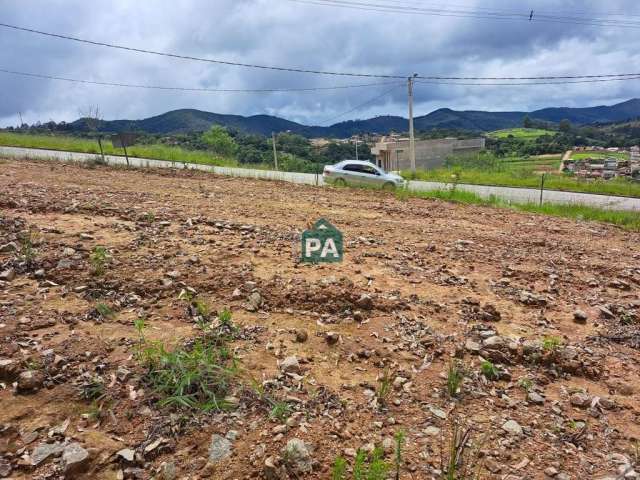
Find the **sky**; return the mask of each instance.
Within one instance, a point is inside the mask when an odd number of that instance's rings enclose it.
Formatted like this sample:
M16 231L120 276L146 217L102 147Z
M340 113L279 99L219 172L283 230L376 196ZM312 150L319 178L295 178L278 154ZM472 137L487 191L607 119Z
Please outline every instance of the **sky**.
M509 0L356 0L365 3L480 12L490 9L527 14L533 8L534 21L506 20L383 12L305 3L289 0L150 0L133 2L129 0L7 0L0 3L0 22L91 40L184 55L238 62L309 69L390 75L489 76L583 75L640 72L640 3L636 0L580 1L536 0L513 2ZM181 108L194 108L211 112L244 115L271 114L313 126L388 114L407 116L407 83L310 92L246 93L182 92L89 85L19 76L0 72L0 126L18 125L20 112L25 122L73 121L93 106L98 106L103 119L140 119ZM0 27L0 69L95 81L193 88L254 89L323 87L390 82L380 79L339 77L275 71L168 58L79 43ZM615 103L640 96L640 80L618 82L557 85L501 86L415 85L414 115L419 116L443 107L462 110L527 111L552 106L580 107ZM547 22L536 14L639 22L637 28Z

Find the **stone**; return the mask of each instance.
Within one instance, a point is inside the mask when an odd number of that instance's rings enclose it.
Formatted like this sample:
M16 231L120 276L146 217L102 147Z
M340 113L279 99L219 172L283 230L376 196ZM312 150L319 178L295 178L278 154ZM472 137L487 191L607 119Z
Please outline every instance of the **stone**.
M23 393L29 393L38 391L42 387L44 380L44 375L38 371L28 370L20 373L17 383L17 388L18 392Z
M1 246L0 247L0 253L8 253L15 252L19 250L19 247L17 243L13 242L10 242Z
M0 381L4 380L5 381L10 381L14 379L17 375L17 371L18 367L17 363L11 359L0 359Z
M327 332L325 335L325 340L328 345L334 345L339 342L340 336L337 332L336 332Z
M56 457L63 453L64 448L62 444L56 442L52 444L40 444L36 446L30 456L32 465L36 466L40 464L50 457L52 456Z
M164 480L174 480L177 476L176 467L174 462L163 462L160 469L161 479Z
M544 404L545 399L541 395L536 392L529 392L527 396L527 400L528 402L533 404L540 405Z
M523 434L523 430L519 423L514 420L509 420L503 424L501 428L506 432L511 435L521 435Z
M240 289L236 287L232 293L232 298L237 299L241 297L242 295L242 293Z
M299 343L303 343L307 341L308 337L308 333L304 330L300 329L295 331L295 341Z
M9 282L13 280L15 277L15 271L12 267L1 272L0 273L0 280Z
M121 458L128 462L132 463L134 460L135 456L135 452L134 450L129 448L119 450L116 454L116 456Z
M581 408L585 408L589 406L591 402L591 397L587 394L578 392L571 395L570 400L571 405Z
M76 251L75 249L69 247L65 247L62 252L62 255L65 256L71 256L75 255Z
M298 360L296 356L289 356L284 359L280 365L281 371L287 373L300 373L301 371L300 365Z
M447 413L442 410L438 408L431 406L430 405L429 410L434 416L435 416L441 419L446 419L447 417Z
M487 338L483 341L483 345L487 347L500 347L504 345L505 343L503 338L499 336L495 335L488 338Z
M284 466L279 465L277 459L272 456L266 458L264 463L263 470L263 475L266 480L284 480L289 478L289 477Z
M470 352L475 353L477 354L481 349L481 345L477 342L470 339L468 339L465 343L465 349Z
M63 448L62 457L65 472L70 473L78 473L84 470L88 466L89 452L85 449L77 442L73 442Z
M430 436L439 436L441 431L440 429L434 426L429 426L424 429L424 431L425 435Z
M588 318L587 314L583 311L579 309L578 309L574 311L573 315L573 319L575 323L580 324L586 324L588 319Z
M356 449L352 448L345 448L343 451L343 453L346 457L355 458L357 454L357 453Z
M559 473L557 469L555 467L551 466L544 470L544 474L549 477L554 477Z
M9 476L12 472L12 468L11 464L8 460L4 459L0 459L0 478L4 478Z
M251 311L255 311L257 310L262 306L263 302L262 296L257 292L252 292L249 296L247 300L247 310Z
M394 451L395 447L395 443L393 438L387 437L383 440L382 445L382 447L385 453L391 453Z
M360 308L364 310L372 310L373 308L373 300L371 296L367 294L362 294L358 300L356 301L356 305Z
M209 461L213 463L219 462L223 460L231 455L232 443L227 439L217 434L213 434L211 438L211 442L209 448Z
M294 438L289 440L283 450L282 454L286 464L291 469L293 473L297 475L307 473L311 473L313 469L313 464L310 449L302 439Z

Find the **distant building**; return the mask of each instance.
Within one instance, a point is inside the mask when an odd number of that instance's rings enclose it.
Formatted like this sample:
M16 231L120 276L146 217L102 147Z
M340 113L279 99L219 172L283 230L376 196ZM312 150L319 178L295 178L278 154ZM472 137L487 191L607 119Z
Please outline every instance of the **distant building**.
M460 140L451 138L431 140L415 140L416 169L430 169L442 166L449 155L475 154L485 148L485 138L479 138ZM409 138L395 136L385 136L371 149L372 154L376 156L376 164L386 170L404 170L411 169L409 153Z
M631 163L640 163L640 147L638 146L632 146L630 149L630 159Z

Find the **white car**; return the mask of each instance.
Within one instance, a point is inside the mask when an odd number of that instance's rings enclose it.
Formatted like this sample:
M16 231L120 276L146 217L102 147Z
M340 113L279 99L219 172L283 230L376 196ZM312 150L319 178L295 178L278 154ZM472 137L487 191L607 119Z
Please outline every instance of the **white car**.
M341 186L350 185L359 186L363 185L372 186L377 186L386 189L394 189L398 187L404 187L406 182L402 177L396 174L386 172L381 168L368 161L350 160L345 160L333 165L324 167L323 178L326 183Z

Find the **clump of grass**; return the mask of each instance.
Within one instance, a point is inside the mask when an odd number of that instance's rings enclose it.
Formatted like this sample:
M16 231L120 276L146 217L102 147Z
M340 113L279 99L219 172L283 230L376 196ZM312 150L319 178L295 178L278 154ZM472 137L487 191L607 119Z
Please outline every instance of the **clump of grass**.
M95 246L90 256L90 262L92 266L94 275L99 276L104 275L108 261L109 256L107 251L105 247L101 246Z
M140 342L137 357L141 364L147 369L144 379L157 396L159 405L203 411L222 410L228 407L224 400L238 372L237 362L227 345L228 338L223 335L217 335L215 331L209 331L192 341L178 345L172 349L167 348L162 342L149 340L144 335L144 322L137 322L136 327L139 333Z
M449 365L447 373L447 392L450 397L455 397L459 394L464 377L464 372L462 368L458 362L452 361Z
M396 475L395 476L395 480L400 480L400 470L402 462L402 450L404 445L405 439L405 434L403 430L399 430L394 434L395 444L395 450L394 454Z
M388 398L391 392L392 386L391 374L388 368L385 368L382 373L382 374L378 379L378 383L377 387L375 391L375 396L377 403L380 407L384 407L387 403Z
M33 233L29 231L20 236L20 257L28 264L32 263L35 258L36 253L34 248L34 244Z
M497 368L492 362L486 360L481 363L481 371L484 376L489 380L497 380L501 374Z
M562 338L555 336L548 336L543 338L542 347L545 352L554 352L558 350L562 344Z
M529 392L533 386L533 382L529 378L525 377L523 377L518 380L518 385L522 388L527 392Z
M356 455L353 466L352 480L386 480L391 467L383 458L383 450L377 446L369 456L364 450L359 450ZM346 480L347 461L341 457L337 457L332 468L332 480Z
M113 310L106 303L100 302L96 304L95 309L98 314L104 319L112 318L115 314Z
M280 423L284 423L291 414L291 410L289 406L286 402L275 402L269 414L269 416L271 419L279 421Z
M457 419L452 419L452 431L448 446L441 449L441 458L440 460L443 480L479 480L483 466L480 457L480 453L479 446L484 442L480 442L474 450L469 450L472 437L472 427L465 427L460 425Z

